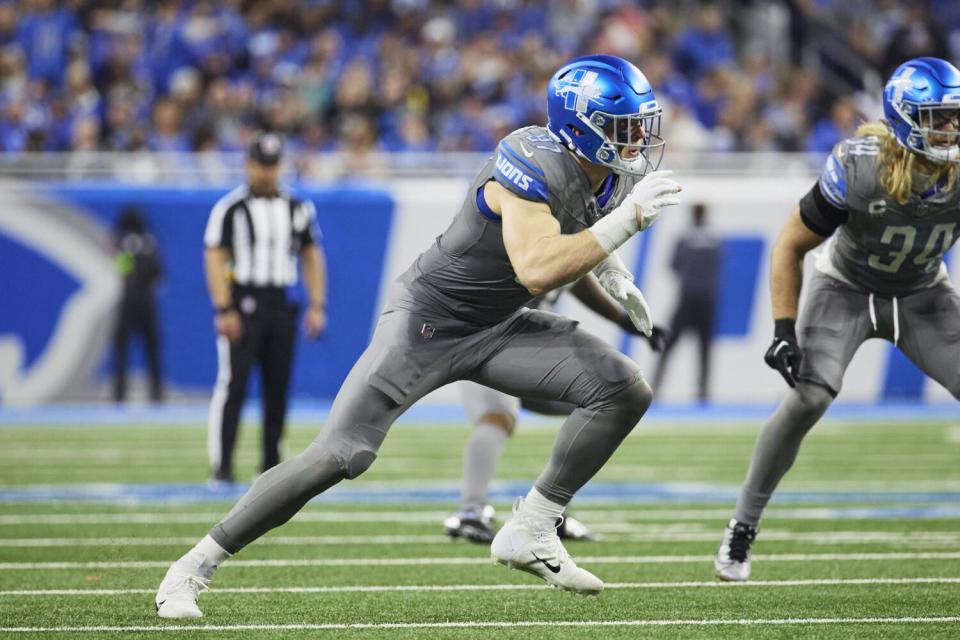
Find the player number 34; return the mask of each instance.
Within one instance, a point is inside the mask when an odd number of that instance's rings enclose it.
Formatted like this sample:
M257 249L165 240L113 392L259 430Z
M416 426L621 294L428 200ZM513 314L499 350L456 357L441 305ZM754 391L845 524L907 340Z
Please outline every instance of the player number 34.
M896 273L901 267L914 248L917 232L916 227L904 225L892 225L885 228L880 241L886 245L900 244L899 249L891 250L885 257L870 255L867 262L872 268L889 273ZM924 248L913 260L914 265L922 266L926 270L934 260L939 259L950 245L952 240L956 222L939 224L933 227ZM897 242L897 238L902 238L902 242Z

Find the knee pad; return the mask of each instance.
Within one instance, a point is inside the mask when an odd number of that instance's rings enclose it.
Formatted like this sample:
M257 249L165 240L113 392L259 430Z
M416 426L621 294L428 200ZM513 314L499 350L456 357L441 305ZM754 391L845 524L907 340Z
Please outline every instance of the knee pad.
M377 456L376 451L366 443L361 441L344 439L337 442L331 442L325 443L338 461L344 479L354 479L370 468Z
M653 396L652 390L646 380L641 377L629 386L622 390L610 399L622 403L632 410L636 411L638 415L638 420L646 411L652 402Z
M376 452L370 448L358 443L343 440L335 441L329 441L315 442L299 457L304 457L303 464L308 473L317 474L321 485L336 476L340 479L354 479L366 471L377 457Z
M354 479L370 468L377 456L376 452L368 448L360 448L352 451L350 455L345 461L346 466L345 475L345 479Z
M612 408L612 412L622 417L627 433L635 427L651 404L653 395L649 384L642 378L638 378L635 382L606 399L604 404Z
M812 414L823 414L832 402L834 398L833 394L825 387L818 384L811 383L799 382L793 392L793 394L797 403L802 411Z

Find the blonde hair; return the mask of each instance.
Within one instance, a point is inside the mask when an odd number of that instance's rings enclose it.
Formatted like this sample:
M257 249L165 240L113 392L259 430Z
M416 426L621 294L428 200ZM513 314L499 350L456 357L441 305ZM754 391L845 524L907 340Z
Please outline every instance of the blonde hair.
M934 179L938 182L947 176L945 191L953 190L957 184L958 173L956 164L932 165L926 162L922 156L910 151L900 144L888 126L883 121L872 121L860 125L854 133L854 137L872 136L877 138L880 148L880 166L879 179L881 184L899 204L905 204L911 195L913 183L913 171L918 168L917 163L922 163L924 169L934 168L935 172Z

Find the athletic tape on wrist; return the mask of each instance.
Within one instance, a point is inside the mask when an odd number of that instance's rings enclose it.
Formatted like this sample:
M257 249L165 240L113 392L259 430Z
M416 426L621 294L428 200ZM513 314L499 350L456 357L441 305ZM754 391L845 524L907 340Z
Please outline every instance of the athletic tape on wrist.
M629 202L625 202L595 223L588 229L593 233L601 247L608 255L617 249L639 231L639 227L636 217L634 205Z

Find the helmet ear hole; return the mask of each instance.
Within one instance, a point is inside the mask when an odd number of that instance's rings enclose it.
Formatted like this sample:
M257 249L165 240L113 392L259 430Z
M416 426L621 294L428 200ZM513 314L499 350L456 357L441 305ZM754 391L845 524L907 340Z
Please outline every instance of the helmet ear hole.
M571 124L566 124L566 128L573 136L578 137L584 133L580 129L575 126Z

